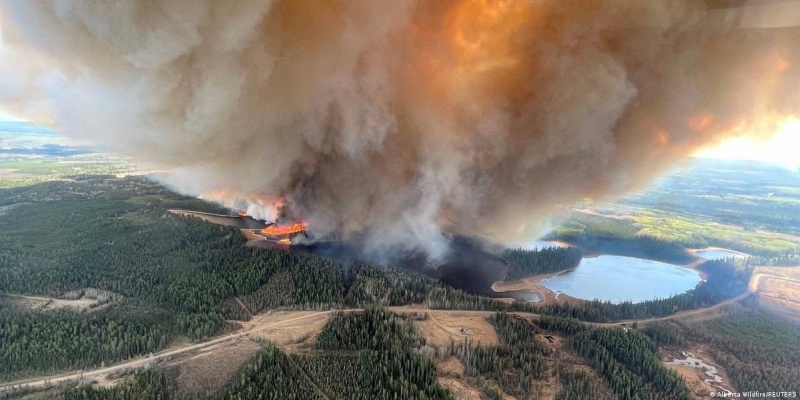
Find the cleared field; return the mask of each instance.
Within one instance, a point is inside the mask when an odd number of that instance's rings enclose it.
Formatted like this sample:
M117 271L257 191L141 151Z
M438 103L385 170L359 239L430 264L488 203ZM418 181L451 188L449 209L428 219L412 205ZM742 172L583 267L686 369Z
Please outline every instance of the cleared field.
M423 320L416 321L420 328L421 332L431 346L442 346L447 345L451 342L461 342L465 340L470 340L475 344L479 343L487 345L494 345L500 343L495 331L484 315L477 315L460 311L437 311L426 310L427 318Z
M468 384L466 380L446 377L438 377L437 379L438 383L450 391L454 399L459 400L477 400L482 399L481 394L481 390Z
M228 382L244 362L255 355L263 346L251 340L243 340L222 345L184 360L173 362L167 364L176 370L177 374L175 381L177 385L177 392L186 398L206 398L211 396Z
M795 320L800 320L800 267L759 267L756 274L751 282L751 291L758 291L759 295L759 305L762 309L782 315Z
M766 275L785 278L800 281L800 267L759 267L758 272L759 273Z
M759 303L762 308L795 319L800 319L800 267L759 267L756 272L750 286L751 291L757 291L759 294Z
M277 311L275 312L256 315L249 321L243 323L243 329L248 330L256 330L252 337L267 339L284 350L290 352L299 347L312 346L316 337L330 317L330 313L321 313L313 311Z
M111 302L107 299L83 297L76 299L60 299L56 298L6 294L5 297L11 301L24 308L39 311L47 311L61 309L70 309L77 312L85 312L99 310Z

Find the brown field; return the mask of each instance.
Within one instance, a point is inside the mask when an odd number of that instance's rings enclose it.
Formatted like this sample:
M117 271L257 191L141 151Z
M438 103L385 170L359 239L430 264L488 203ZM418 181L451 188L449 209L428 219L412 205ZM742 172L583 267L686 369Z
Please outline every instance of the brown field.
M274 312L256 315L249 321L242 323L245 330L258 329L251 335L255 338L261 338L269 340L286 352L291 352L300 348L310 347L314 342L316 337L330 317L330 313L321 313L313 311L278 311ZM258 328L265 325L263 329Z
M450 391L454 399L459 400L479 400L485 398L481 396L481 390L468 384L466 380L446 377L438 377L437 380L440 385Z
M800 281L800 267L759 267L756 273L772 276L785 278Z
M229 381L244 362L255 355L263 346L251 340L243 340L224 344L181 361L168 364L167 368L174 368L177 372L176 381L178 393L185 398L205 398L212 395Z
M439 346L448 345L451 341L460 342L469 339L475 344L497 345L500 342L495 331L484 315L460 311L426 310L427 317L423 320L416 321L420 328L421 332L431 346ZM461 328L465 329L466 333L461 332Z
M438 376L437 381L444 387L451 391L455 399L464 400L481 399L481 390L470 385L466 380L464 376L464 366L454 355L444 360L434 359Z
M78 299L72 300L43 297L18 295L5 295L8 299L25 308L31 310L45 311L68 308L78 312L92 311L96 311L102 308L98 306L100 300L94 299L90 299L85 297Z
M759 292L759 303L762 308L795 319L800 319L800 267L759 267L756 271L750 285L750 290Z

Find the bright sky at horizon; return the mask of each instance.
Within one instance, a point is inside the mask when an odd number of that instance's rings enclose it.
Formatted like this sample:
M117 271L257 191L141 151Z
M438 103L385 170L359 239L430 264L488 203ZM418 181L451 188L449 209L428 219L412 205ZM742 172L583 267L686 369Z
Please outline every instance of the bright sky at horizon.
M800 172L800 119L791 119L785 123L776 135L766 140L753 138L748 136L734 137L725 140L717 146L701 150L696 153L694 157L733 160L752 160L785 167L791 170Z
M16 117L9 113L5 112L1 109L0 110L0 122L5 121L21 121L22 119Z

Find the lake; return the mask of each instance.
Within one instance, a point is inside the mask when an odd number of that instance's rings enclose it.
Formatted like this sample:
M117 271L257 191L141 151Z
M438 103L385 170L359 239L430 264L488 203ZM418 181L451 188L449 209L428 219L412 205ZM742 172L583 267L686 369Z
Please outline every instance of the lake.
M602 256L583 259L575 270L543 280L541 284L551 290L564 293L573 297L586 300L596 299L618 303L626 301L641 302L658 298L664 298L693 289L701 280L697 271L670 264L649 260L628 257L604 255Z
M702 250L695 253L698 257L708 260L717 260L729 258L746 258L747 256L739 253L723 249L714 249L712 250Z

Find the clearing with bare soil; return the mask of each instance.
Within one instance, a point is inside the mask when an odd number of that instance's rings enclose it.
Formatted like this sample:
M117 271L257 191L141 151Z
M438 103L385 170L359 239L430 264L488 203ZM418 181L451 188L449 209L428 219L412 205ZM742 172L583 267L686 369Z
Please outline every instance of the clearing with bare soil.
M470 340L475 344L495 345L500 342L493 327L488 321L486 315L477 315L460 311L442 311L438 310L431 312L430 310L426 312L426 319L417 321L421 332L431 346L444 346L450 344L450 342L461 342L465 340Z
M195 355L183 360L169 361L166 368L174 368L176 375L177 392L185 398L208 398L229 382L244 362L255 355L262 347L259 343L249 340L242 340L223 345Z
M214 351L227 343L248 340L253 335L262 330L272 328L279 325L290 325L299 320L313 319L321 315L329 315L331 311L312 312L306 311L280 312L272 319L270 315L265 315L266 319L259 319L255 321L249 321L245 328L212 339L204 342L173 347L151 355L138 357L110 366L84 371L74 371L43 377L33 378L0 384L0 392L8 390L14 390L22 388L39 388L67 383L76 382L81 379L85 381L99 380L110 375L114 376L161 362L175 361L178 357L192 357L204 352Z
M735 391L727 374L710 355L705 346L701 345L695 345L683 350L673 347L661 351L661 359L666 363L668 367L681 375L684 379L687 386L694 395L700 398L706 398L710 392Z
M249 321L243 323L244 330L256 329L260 326L265 326L253 334L253 338L260 338L268 340L286 352L291 352L299 348L312 347L317 336L329 319L331 313L322 313L311 311L276 311L269 313L256 315Z
M89 312L101 310L106 306L120 300L121 296L111 292L94 289L82 289L64 294L64 298L56 298L10 294L0 294L0 296L4 296L9 300L26 309L38 311L47 311L61 309L70 309L77 312Z

